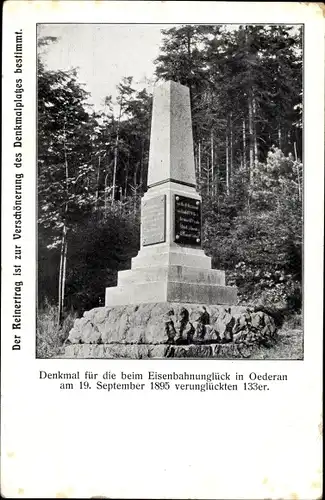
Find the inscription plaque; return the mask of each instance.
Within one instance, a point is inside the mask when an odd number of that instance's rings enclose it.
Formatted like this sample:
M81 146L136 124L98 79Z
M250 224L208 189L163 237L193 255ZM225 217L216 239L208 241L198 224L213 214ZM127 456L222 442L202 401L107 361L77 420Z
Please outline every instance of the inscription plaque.
M161 195L143 202L141 215L142 231L142 245L146 246L158 243L166 242L166 216L165 212L166 200L166 195Z
M201 247L201 203L199 200L182 196L175 195L175 230L174 241L177 243L192 246Z

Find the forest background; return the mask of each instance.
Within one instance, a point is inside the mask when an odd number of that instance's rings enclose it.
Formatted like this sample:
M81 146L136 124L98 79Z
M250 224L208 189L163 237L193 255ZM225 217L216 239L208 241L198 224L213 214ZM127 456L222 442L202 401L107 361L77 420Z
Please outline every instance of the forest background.
M164 29L159 55L155 61L154 83L170 79L188 86L190 90L197 185L202 197L203 225L203 249L212 257L213 267L226 270L227 284L238 286L240 303L261 303L294 314L300 313L302 305L303 202L302 130L303 118L303 35L301 26L273 25L241 25L229 30L227 26L187 25ZM140 200L147 187L147 182L152 96L147 87L138 90L134 84L132 75L126 75L118 85L116 102L107 94L101 110L94 110L88 101L89 94L80 81L77 70L51 70L46 67L44 55L50 46L58 42L56 37L40 36L38 40L38 268L38 316L39 338L51 337L55 343L57 337L64 338L74 316L104 304L105 287L116 285L118 270L130 268L130 259L137 254L140 243Z

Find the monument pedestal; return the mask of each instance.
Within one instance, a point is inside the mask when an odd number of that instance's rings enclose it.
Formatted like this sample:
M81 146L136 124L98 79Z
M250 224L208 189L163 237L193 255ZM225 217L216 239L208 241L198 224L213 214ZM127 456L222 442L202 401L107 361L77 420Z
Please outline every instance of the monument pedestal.
M185 303L190 303L210 305L218 305L235 304L237 297L236 291L233 287L201 283L192 283L172 280L170 275L179 269L179 265L170 268L154 269L159 275L161 270L166 276L160 280L134 283L114 288L107 288L105 306L114 306L130 304L174 302ZM188 269L193 270L190 268L183 268L182 273Z
M211 269L211 258L205 255L201 247L202 241L201 198L196 189L196 180L194 160L189 88L169 80L156 88L154 94L150 144L148 178L148 190L141 200L141 244L139 253L132 261L131 270L118 272L118 287L106 289L105 306L112 306L147 303L168 302L207 304L235 304L237 299L237 288L225 286L225 272Z
M132 304L167 302L173 302L203 304L210 305L235 304L237 300L237 291L235 287L225 286L225 271L211 269L211 258L207 256L201 248L201 199L194 187L170 181L166 181L150 188L143 198L141 206L141 247L137 256L132 259L131 269L118 272L118 286L106 288L105 306L112 306ZM177 237L182 242L186 238L186 244L178 243Z

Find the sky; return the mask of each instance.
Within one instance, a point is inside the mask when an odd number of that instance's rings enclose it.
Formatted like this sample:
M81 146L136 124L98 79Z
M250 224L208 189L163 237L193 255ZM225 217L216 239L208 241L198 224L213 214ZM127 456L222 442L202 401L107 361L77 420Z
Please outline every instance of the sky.
M38 36L52 36L60 38L57 42L49 45L42 57L48 69L53 70L65 70L78 67L79 81L86 84L85 90L91 93L90 103L94 104L95 111L102 108L105 96L112 95L114 103L117 94L116 87L124 76L134 76L133 88L140 89L145 87L152 92L152 85L146 83L146 79L154 79L154 59L159 55L159 47L162 41L161 29L173 26L171 25L126 25L92 24L44 24L39 26Z
M161 30L175 26L176 25L140 24L39 24L38 36L53 36L58 38L57 42L49 45L43 55L43 60L49 70L67 70L73 68L78 68L79 80L86 85L84 89L91 93L89 103L93 104L95 110L102 109L105 96L111 95L115 103L117 94L116 87L124 77L134 76L132 87L140 91L145 86L150 93L154 87L146 81L154 79L154 60L158 55L163 36ZM234 29L237 25L228 25L228 29ZM117 114L118 107L116 104L112 107Z

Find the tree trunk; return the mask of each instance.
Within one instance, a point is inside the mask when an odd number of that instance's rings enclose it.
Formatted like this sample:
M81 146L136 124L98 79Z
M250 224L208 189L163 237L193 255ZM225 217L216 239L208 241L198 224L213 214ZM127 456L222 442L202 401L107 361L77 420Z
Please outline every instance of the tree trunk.
M63 232L61 242L60 261L59 270L58 291L58 309L57 324L61 326L62 318L62 282L63 270L64 250L65 245L64 240L64 231L65 227L64 225Z
M128 176L130 161L130 152L128 149L128 158L126 167L125 178L124 196L125 200L127 197L127 192Z
M144 160L143 162L144 154L144 141L142 141L141 153L140 170L140 182L139 180L140 188L140 192L142 195L143 191L143 166Z
M69 192L69 188L68 184L69 180L69 169L67 153L66 140L66 127L65 129L66 117L65 119L63 130L64 131L63 138L64 159L65 165L65 190L66 194L65 211L62 231L61 250L60 255L59 278L58 303L58 324L61 325L63 317L63 311L65 296L66 269L67 259L67 227L66 222L68 210Z
M256 134L255 127L254 130L254 166L256 169L258 162L258 148Z
M112 188L110 190L108 187L108 178L110 171L111 165L112 167L113 160L107 165L107 169L104 181L104 216L107 212L108 204L109 191L110 192Z
M279 124L278 129L278 145L279 149L282 149L282 140L281 131L281 127Z
M210 168L209 159L207 159L207 195L211 194L210 193Z
M61 309L62 313L63 313L65 297L66 274L67 260L67 251L68 247L67 236L67 230L65 227L65 233L64 244L63 255L62 284L62 289L61 300L62 298Z
M232 117L232 113L230 113L230 156L229 175L229 185L231 185L233 172L233 128Z
M136 213L137 207L137 195L138 191L137 176L139 165L137 162L134 172L134 214Z
M118 153L118 144L119 138L117 134L116 141L116 142L114 150L114 161L113 174L112 191L111 202L112 206L113 206L115 199L116 180L117 163Z
M253 172L254 158L254 150L253 129L253 120L252 101L251 96L249 96L248 107L248 118L249 140L249 182L251 185L252 181Z
M214 197L217 198L218 198L218 194L219 186L218 187L219 180L219 176L218 157L218 152L215 145L215 141L214 143L214 160L215 164L214 171Z
M99 155L98 160L97 178L96 181L96 188L95 205L95 209L96 213L98 211L98 207L99 191L99 182L100 170L100 166L101 160Z
M258 162L258 147L257 143L256 120L256 101L254 95L253 98L253 133L254 153L254 166L256 169Z
M118 156L119 136L120 121L121 117L122 108L122 104L121 102L119 110L119 114L117 128L116 140L114 150L114 158L113 177L112 192L111 203L113 207L113 205L115 200L116 180L117 168Z
M243 168L245 172L247 167L246 162L246 126L245 119L243 119L242 130L243 147L242 160Z
M67 240L67 228L64 224L62 231L62 236L60 256L59 278L58 295L58 315L57 322L58 320L58 325L62 325L65 296L66 273L67 261L67 249L68 245Z
M134 211L134 215L136 214L137 208L137 186L135 186L134 189L134 199L133 201L134 205L133 209Z
M215 175L214 168L214 139L213 130L211 130L211 192L213 197L214 195L214 179Z
M188 59L187 63L188 69L187 68L189 78L192 72L192 63L191 44L191 27L189 27L187 31L186 38L187 53ZM192 80L190 79L189 79L188 82L190 97L190 102L193 106L192 98L193 98L192 84Z
M201 184L201 142L199 142L198 149L198 161L199 177L199 181Z
M226 192L228 196L229 194L229 146L228 141L229 143L228 136L228 132L226 132Z
M296 142L294 142L295 161L296 163L297 178L298 186L298 199L300 202L302 197L301 194L301 185L299 169L297 153Z
M107 190L108 192L107 185L107 180L109 172L107 172L105 176L104 189L104 214L106 214L107 210Z

